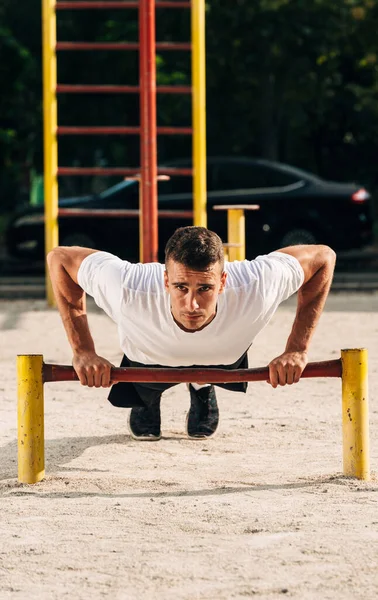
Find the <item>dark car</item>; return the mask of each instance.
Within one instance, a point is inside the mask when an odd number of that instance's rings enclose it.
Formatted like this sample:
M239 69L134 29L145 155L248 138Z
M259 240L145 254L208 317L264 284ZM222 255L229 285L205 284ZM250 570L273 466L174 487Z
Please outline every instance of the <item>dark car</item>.
M214 205L259 204L260 210L246 212L246 253L247 259L281 247L303 243L321 243L328 244L337 251L363 247L372 241L372 222L370 194L358 184L327 181L300 169L275 162L260 159L225 157L209 157L207 164L207 203L208 227L214 230L227 242L227 217L225 212L213 210ZM99 194L58 200L60 209L68 208L109 209L109 214L100 213L100 218L91 214L59 216L59 241L61 245L81 245L109 251L129 260L139 260L139 225L138 221L139 187L135 181L123 181ZM158 181L158 206L163 215L170 211L179 211L168 216L159 216L159 258L163 259L164 245L169 237L177 227L193 223L188 212L193 209L192 182L191 176L175 176L167 181ZM43 209L33 207L15 214L9 224L6 235L7 250L13 256L40 260L44 255L44 220ZM164 165L184 168L191 167L191 159L186 159ZM121 217L117 212L120 208L124 211Z

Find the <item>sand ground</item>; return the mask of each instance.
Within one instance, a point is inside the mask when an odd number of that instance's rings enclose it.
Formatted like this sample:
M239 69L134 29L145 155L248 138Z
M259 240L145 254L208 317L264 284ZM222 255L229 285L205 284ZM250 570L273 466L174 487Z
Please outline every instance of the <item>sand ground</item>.
M70 364L71 354L58 314L40 301L0 302L0 353L2 369L0 416L0 599L136 599L221 600L249 598L272 599L286 597L310 600L375 599L378 595L378 483L373 471L378 470L378 361L378 295L332 294L312 344L310 361L339 357L340 348L367 347L370 353L370 396L372 481L368 483L342 477L340 380L313 379L275 390L265 383L250 384L247 395L218 390L222 420L218 436L209 441L190 441L183 432L189 396L183 384L165 393L162 405L163 439L155 444L132 441L126 428L127 410L113 408L106 400L106 390L85 389L77 383L45 384L46 480L34 486L17 484L17 439L15 355L41 352L47 362ZM282 306L250 351L250 366L262 366L282 351L293 317L295 306L293 298ZM120 356L114 324L91 304L90 321L98 352L118 365Z

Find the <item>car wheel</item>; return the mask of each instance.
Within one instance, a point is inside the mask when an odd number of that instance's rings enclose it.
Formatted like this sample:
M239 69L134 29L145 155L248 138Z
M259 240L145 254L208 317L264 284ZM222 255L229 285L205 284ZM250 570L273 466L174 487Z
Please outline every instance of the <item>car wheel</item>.
M289 246L305 244L317 244L317 239L313 232L307 229L303 228L296 228L289 231L282 237L281 242L281 247L285 247Z
M71 233L62 236L62 239L58 242L63 246L78 246L88 248L95 248L95 242L91 237L86 234L81 232Z

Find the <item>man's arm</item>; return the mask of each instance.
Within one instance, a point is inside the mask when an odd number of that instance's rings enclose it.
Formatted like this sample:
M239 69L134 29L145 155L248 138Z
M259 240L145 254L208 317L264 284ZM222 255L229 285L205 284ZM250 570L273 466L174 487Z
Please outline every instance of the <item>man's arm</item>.
M273 387L280 385L290 384L298 382L303 370L308 362L307 354L309 345L322 312L329 292L333 276L336 259L336 253L326 245L303 245L284 248L278 251L289 254L298 260L304 270L304 282L298 292L298 301L296 314L292 329L286 344L285 352L269 363L269 381Z
M78 283L78 272L82 261L97 250L78 247L56 247L47 255L47 261L54 294L66 333L73 352L73 365L81 383L85 385L99 387L107 387L111 384L110 379L111 363L96 354L94 342L89 329L86 310L85 293Z

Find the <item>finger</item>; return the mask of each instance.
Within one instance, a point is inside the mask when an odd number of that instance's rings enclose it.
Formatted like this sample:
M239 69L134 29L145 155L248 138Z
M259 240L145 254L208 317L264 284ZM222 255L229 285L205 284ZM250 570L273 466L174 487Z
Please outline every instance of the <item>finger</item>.
M286 368L281 365L277 367L278 383L281 387L282 386L286 385Z
M77 375L79 379L81 385L86 386L87 384L87 380L86 373L84 369L75 369Z
M288 385L292 385L294 381L295 371L295 370L292 366L288 366L286 372L286 384Z
M95 367L94 369L93 380L94 386L97 388L101 387L102 377L102 369L99 367Z
M101 386L105 388L110 387L111 383L110 382L110 368L108 368L102 373L101 382Z
M94 385L94 372L92 368L88 369L87 370L86 375L88 388L89 387L93 387Z
M269 365L269 381L273 388L276 388L278 384L278 376L276 368L272 365Z
M107 367L106 372L103 373L103 380L102 378L103 384L102 382L103 387L110 387L116 383L118 383L113 381L112 382L111 376L112 378L112 369L116 367L111 363L107 363L108 369Z
M294 371L294 377L293 381L294 383L298 383L302 374L303 371L301 367L297 366Z

